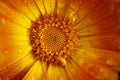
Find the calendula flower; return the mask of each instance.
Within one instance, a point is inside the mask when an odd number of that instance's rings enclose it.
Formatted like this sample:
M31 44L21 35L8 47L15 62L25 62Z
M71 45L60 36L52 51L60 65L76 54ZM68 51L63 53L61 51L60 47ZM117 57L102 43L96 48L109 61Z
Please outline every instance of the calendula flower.
M119 13L117 1L113 0L0 0L0 80L119 80L120 64L120 24L118 14Z

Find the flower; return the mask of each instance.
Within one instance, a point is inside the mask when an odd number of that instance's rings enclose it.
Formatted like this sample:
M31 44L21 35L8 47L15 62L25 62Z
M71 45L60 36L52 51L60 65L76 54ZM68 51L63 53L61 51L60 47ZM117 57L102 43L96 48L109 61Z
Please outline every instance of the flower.
M117 8L117 2L114 0L0 0L0 79L3 80L118 80L119 77L117 73L120 71L120 40L119 36L120 34L120 28L118 14L119 10Z

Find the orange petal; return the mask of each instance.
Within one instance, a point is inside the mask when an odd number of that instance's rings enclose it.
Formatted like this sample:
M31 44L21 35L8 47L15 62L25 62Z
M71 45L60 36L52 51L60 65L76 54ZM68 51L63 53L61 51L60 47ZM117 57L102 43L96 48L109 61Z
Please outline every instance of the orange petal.
M74 23L76 30L79 31L80 36L90 36L94 35L92 36L97 35L95 36L100 35L106 35L113 34L113 35L115 34L114 31L117 27L116 24L116 20L113 18L116 16L116 12L114 8L115 6L116 5L111 5L112 3L108 0L99 0L95 1L97 0L92 0L91 2L87 1L82 4L86 4L82 6L83 5L78 6L80 7L80 11L78 8L79 12L78 10L79 13L75 15L79 15L78 16L75 22Z
M67 78L64 68L58 66L52 65L51 64L48 68L47 76L48 80L67 80Z
M16 78L19 79L20 78L21 80L21 76L22 78L25 74L33 64L35 61L31 55L32 54L27 54L27 55L16 61L16 62L9 65L6 63L6 66L0 66L1 67L2 67L0 70L0 75L2 78L3 79L14 79L15 80ZM10 62L10 61L8 58L7 60Z
M110 18L111 14L113 14L113 7L115 6L111 6L111 4L110 0L99 0L95 1L97 0L94 0L90 1L92 0L86 1L88 0L84 1L81 0L81 3L78 3L77 6L81 9L77 9L79 10L76 14L77 16L78 14L78 16L75 23L76 25L78 22L78 25L80 21L80 24L85 21L87 21L90 17L92 19L92 23L100 21L102 19L106 19ZM84 5L79 5L79 4L83 4ZM89 23L84 23L87 24L91 24ZM109 14L108 12L109 10ZM84 14L81 14L82 13Z
M10 6L6 5L6 3L0 2L0 8L1 6L0 13L0 17L3 23L5 25L7 22L16 24L17 25L27 28L30 27L31 23L31 20L24 15L17 11L11 8ZM4 21L5 22L3 22L3 21ZM7 24L7 26L8 26L8 25Z
M72 59L72 61L71 59L69 63L68 61L65 67L65 70L68 80L97 80L95 78L90 75L88 74L90 73L88 73L83 70L85 68L81 69L83 68L76 62ZM79 59L81 58L80 56Z
M1 64L0 65L4 65L4 66L8 64L8 65L19 59L29 53L30 53L31 49L30 44L29 46L29 41L27 37L28 36L20 35L13 35L2 33L0 33L0 53L1 51L0 55L3 55L1 56L0 57L2 57L2 61L0 61ZM10 63L9 61L10 59ZM7 32L7 29L6 30Z
M29 79L33 80L31 79L38 80L42 80L40 79L44 80L41 78L45 78L43 77L45 73L44 71L45 69L45 64L43 67L43 63L38 60L37 62L36 60L36 62L32 67L27 73L23 79L24 80L31 80Z
M53 14L55 6L55 0L42 0L47 13L48 14Z
M13 10L21 14L27 18L33 21L37 20L36 19L35 15L33 14L32 13L27 6L27 4L26 0L25 1L21 0L18 1L18 0L17 1L15 0L10 1L6 0L2 0L1 2L9 7Z
M86 53L85 52L81 54L79 53L80 54L73 57L73 58L76 63L80 66L83 71L84 71L92 77L96 79L93 80L118 80L118 77L117 72L112 69L112 68L99 63L96 61L92 59L92 56L91 59L89 55L89 57L85 55ZM95 57L96 58L94 55L95 54L90 54L90 51L88 54ZM81 55L81 59L80 57ZM100 59L99 60L100 62Z
M113 70L108 67L104 67L106 66L100 65L99 63L91 62L90 62L86 65L81 65L86 72L97 79L104 80L118 80L118 76L117 72L111 71Z
M118 66L119 68L120 66L120 54L116 52L112 51L99 49L91 48L85 48L81 49L81 51L83 53L80 54L79 52L80 55L84 55L82 56L85 57L87 59L88 59L98 62L98 63L112 67Z

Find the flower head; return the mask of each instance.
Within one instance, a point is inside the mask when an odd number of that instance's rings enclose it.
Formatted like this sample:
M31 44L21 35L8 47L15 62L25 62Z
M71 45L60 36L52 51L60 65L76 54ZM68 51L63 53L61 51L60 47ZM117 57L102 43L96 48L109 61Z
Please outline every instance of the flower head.
M119 9L117 1L113 0L0 0L0 79L3 80L9 79L7 80L118 80L119 76L117 75L120 70L120 37L119 39L120 31L120 21L118 17Z

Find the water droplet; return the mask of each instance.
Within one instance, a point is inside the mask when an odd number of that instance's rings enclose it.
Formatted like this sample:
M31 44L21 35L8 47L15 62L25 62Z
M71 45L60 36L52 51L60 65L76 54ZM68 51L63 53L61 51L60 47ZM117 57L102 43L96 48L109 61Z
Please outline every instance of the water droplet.
M104 68L100 68L100 72L105 72Z
M1 22L3 23L1 24L3 24L7 23L6 22L5 18L4 20L3 18Z
M30 46L29 45L28 50L31 50L33 48Z
M8 51L6 50L3 52L6 54L8 54Z
M23 0L23 3L27 5L28 1L29 0Z
M21 50L17 51L20 53L23 51Z
M15 34L15 31L11 31L12 34Z
M10 78L6 77L5 80L10 80Z
M120 49L120 46L117 48Z
M35 80L34 77L35 76L32 76L32 80Z
M109 65L117 65L116 61L115 60L110 58L111 59L107 59L106 63Z
M108 78L109 76L109 75L106 69L102 68L100 68L100 73L101 73L103 77Z

